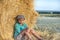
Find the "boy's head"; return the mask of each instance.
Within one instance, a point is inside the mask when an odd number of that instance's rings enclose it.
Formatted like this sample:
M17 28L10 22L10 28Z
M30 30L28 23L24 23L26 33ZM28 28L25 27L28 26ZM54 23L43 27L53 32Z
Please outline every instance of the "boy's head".
M22 24L24 22L25 18L23 15L18 15L16 18L18 22Z

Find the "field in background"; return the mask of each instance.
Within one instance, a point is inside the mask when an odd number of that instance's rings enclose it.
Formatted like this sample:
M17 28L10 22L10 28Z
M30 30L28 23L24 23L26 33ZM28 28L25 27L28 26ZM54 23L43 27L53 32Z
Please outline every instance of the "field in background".
M60 40L60 14L39 14L41 15L37 18L37 22L36 23L38 28L35 30L39 30L43 32L43 35L42 33L44 40Z
M54 32L60 32L60 17L38 17L37 22L38 23L36 23L39 28L43 31L43 30L47 29Z

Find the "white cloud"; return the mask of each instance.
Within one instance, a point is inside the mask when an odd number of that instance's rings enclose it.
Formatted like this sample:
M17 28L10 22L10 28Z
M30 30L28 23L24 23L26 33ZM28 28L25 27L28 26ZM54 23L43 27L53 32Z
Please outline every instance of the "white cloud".
M36 0L34 6L35 4L35 10L51 10L56 11L60 11L60 4L59 6L60 1L58 0L48 0L50 1L46 0Z

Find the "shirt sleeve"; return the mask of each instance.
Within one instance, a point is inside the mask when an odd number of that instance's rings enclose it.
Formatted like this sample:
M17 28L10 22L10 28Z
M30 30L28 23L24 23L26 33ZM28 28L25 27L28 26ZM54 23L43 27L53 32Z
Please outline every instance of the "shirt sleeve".
M28 26L25 22L24 26L25 24L25 30L29 29L28 28Z
M16 24L15 27L15 31L19 33L20 33L20 28L18 24Z

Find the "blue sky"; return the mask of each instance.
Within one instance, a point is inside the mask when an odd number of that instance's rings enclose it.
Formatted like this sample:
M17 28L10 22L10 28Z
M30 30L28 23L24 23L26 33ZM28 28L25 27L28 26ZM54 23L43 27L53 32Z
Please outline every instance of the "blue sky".
M60 0L35 0L34 2L34 6L35 10L40 10L40 11L44 10L47 11L45 10L52 11L60 11Z

